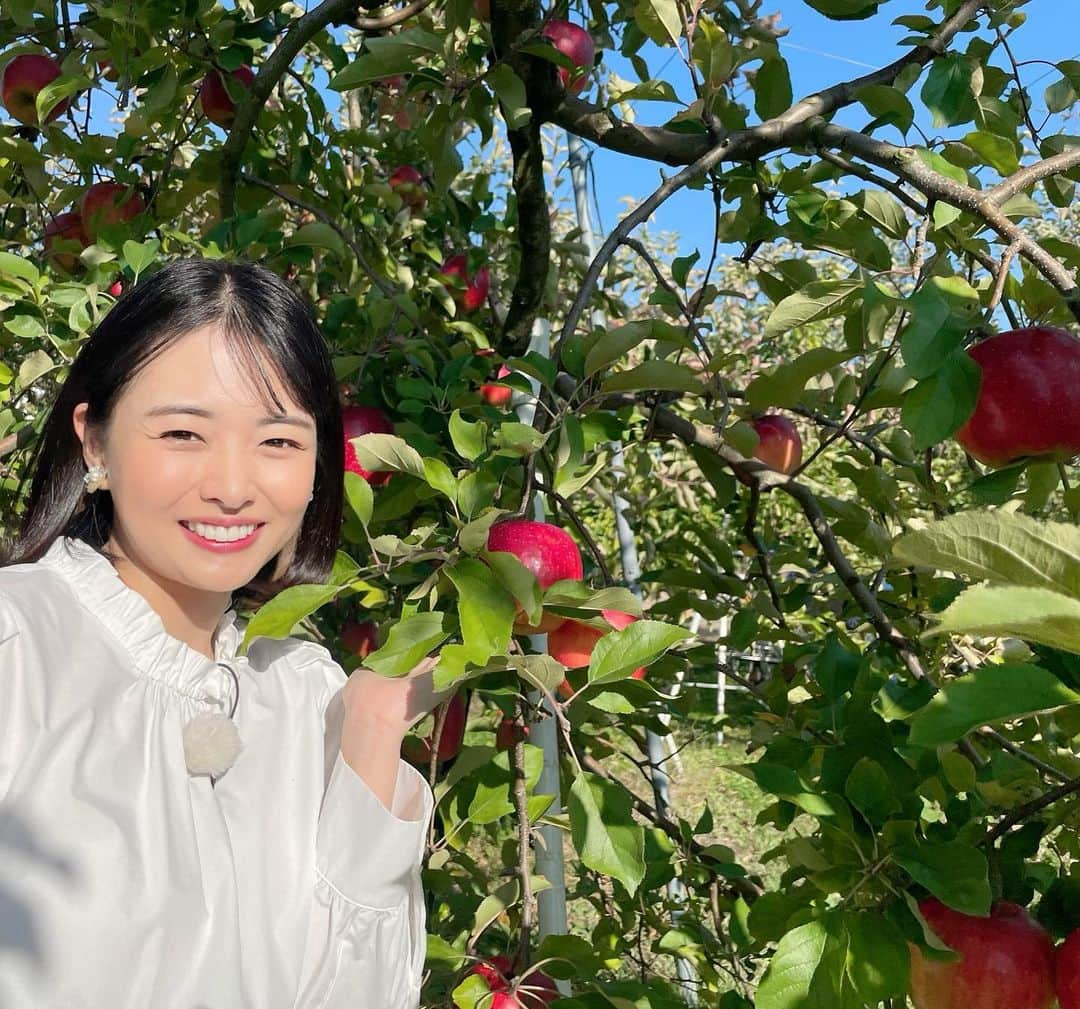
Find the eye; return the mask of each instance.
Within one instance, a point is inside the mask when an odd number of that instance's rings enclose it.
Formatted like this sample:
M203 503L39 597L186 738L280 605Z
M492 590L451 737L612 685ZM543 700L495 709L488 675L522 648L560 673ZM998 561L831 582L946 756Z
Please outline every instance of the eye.
M302 449L303 446L294 441L282 438L278 438L274 439L269 439L264 443L269 444L276 442L280 443L284 446L290 446L296 449Z
M183 430L166 431L161 437L164 438L170 438L174 435L191 435L194 437L199 437L192 432ZM187 441L188 439L184 438L180 438L181 441Z

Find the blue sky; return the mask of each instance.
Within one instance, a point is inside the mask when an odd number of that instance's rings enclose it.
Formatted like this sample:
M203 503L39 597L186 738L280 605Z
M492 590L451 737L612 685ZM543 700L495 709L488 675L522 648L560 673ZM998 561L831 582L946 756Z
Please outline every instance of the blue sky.
M795 98L869 72L897 58L907 49L897 45L909 32L891 22L903 14L926 14L923 4L905 0L886 1L877 16L863 21L833 22L818 14L802 0L765 0L763 13L779 12L789 32L780 42L782 54L788 60ZM1017 61L1036 59L1056 61L1080 56L1080 36L1072 29L1065 11L1075 0L1034 0L1024 10L1028 21L1009 39ZM625 196L638 202L659 185L658 165L600 150L594 153L594 172L603 229L608 232L626 210ZM712 242L712 202L706 193L683 190L662 206L649 224L650 232L667 231L678 233L681 255L700 248L704 257ZM652 74L669 78L681 98L691 93L685 69L677 58L668 64L662 76L659 72L663 62L659 51L649 60ZM1046 75L1029 89L1037 115L1044 89L1058 77L1047 65L1021 68L1026 84ZM640 103L637 122L660 124L671 115L672 105ZM847 117L839 113L837 122L859 127L869 118L861 109ZM629 79L633 76L626 63L617 58L611 63L616 72ZM921 79L909 94L918 113ZM927 118L916 121L933 136ZM970 34L960 37L965 48Z

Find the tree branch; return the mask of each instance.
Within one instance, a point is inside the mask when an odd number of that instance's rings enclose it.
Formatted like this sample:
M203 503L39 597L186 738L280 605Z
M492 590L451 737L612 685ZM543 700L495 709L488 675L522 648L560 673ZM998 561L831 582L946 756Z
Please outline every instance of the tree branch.
M221 179L219 187L219 210L222 220L230 220L235 214L235 196L242 158L247 141L255 125L258 114L279 81L289 69L295 57L306 43L331 22L353 8L356 0L325 0L319 6L297 19L265 62L261 64L250 89L237 104L235 118L221 152Z
M1014 809L986 833L980 844L991 845L1014 826L1055 802L1080 790L1080 778L1075 778Z

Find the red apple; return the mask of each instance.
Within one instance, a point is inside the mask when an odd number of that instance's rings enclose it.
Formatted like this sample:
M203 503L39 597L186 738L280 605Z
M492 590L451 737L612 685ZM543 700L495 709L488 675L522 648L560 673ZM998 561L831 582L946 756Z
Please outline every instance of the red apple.
M512 962L508 956L498 955L473 967L468 973L482 977L488 985L488 991L493 994L491 999L482 998L478 1004L491 1009L545 1009L560 996L554 981L541 971L532 971L519 978L514 976ZM459 1008L455 1002L455 1009Z
M1080 452L1080 341L1066 331L1048 327L1033 327L1005 332L979 342L966 351L980 365L982 376L975 411L955 436L968 453L990 467L1001 467L1025 457L1039 457L1064 462Z
M344 465L346 470L360 475L373 487L383 486L390 480L392 473L388 471L369 472L360 466L354 448L349 439L370 433L394 434L393 425L388 416L376 407L357 405L346 405L341 408L344 444Z
M569 619L548 634L547 653L568 668L587 666L597 642L608 633L573 619ZM616 610L602 610L601 615L612 628L620 630L637 621L638 617ZM641 666L630 674L633 679L644 679L647 667ZM574 691L565 679L559 689L564 698Z
M415 167L408 165L401 165L389 177L388 181L391 188L397 192L404 204L412 209L421 209L427 201L423 177Z
M496 523L489 531L487 550L508 552L516 556L521 563L535 575L542 589L546 589L556 582L565 579L583 579L583 565L579 549L571 536L559 527L546 523L523 519L511 519ZM532 634L549 632L564 623L566 618L555 614L544 613L539 625L534 627L520 619L515 622L514 628L517 633Z
M104 229L130 220L138 216L146 208L142 197L134 187L111 181L97 183L87 189L82 198L80 205L81 215L86 233L93 242Z
M927 959L918 947L911 945L911 999L917 1009L1048 1009L1054 998L1054 951L1050 935L1019 905L1003 901L993 903L989 917L972 916L947 907L935 898L926 898L919 902L919 910L936 935L947 945L961 955L961 960L948 962Z
M441 275L445 278L459 278L464 285L464 290L455 285L452 290L454 300L462 311L471 312L482 306L487 297L490 285L490 272L487 266L481 267L472 278L468 275L467 254L457 254L447 259L441 269Z
M61 68L55 60L44 54L22 54L11 59L4 68L0 85L0 96L5 107L12 117L26 125L39 126L36 105L37 94L47 85L61 76ZM68 106L68 99L62 99L49 113L46 122L54 121Z
M496 750L510 750L518 741L526 741L530 734L530 728L528 724L519 726L513 718L502 718L496 730Z
M343 644L349 651L363 659L378 648L378 626L372 621L347 621L343 624L340 636Z
M493 406L502 407L508 404L512 398L513 390L509 385L485 383L480 385L479 392L482 399L488 404ZM512 373L507 366L501 365L496 375L496 379L505 378Z
M228 91L221 71L215 68L205 76L200 86L198 98L204 115L214 123L224 128L230 127L234 121L236 106ZM245 64L230 72L230 76L246 90L250 89L255 77L251 67Z
M588 71L592 68L595 58L595 44L588 32L580 26L566 20L552 19L547 22L540 35L550 40L557 50L567 56L578 69L574 71L559 66L559 75L563 86L570 94L579 94L588 82Z
M455 757L461 751L467 720L467 708L466 695L462 690L451 697L438 745L438 759L440 763ZM406 736L403 745L404 757L415 765L422 768L430 765L434 727L431 733L423 739L413 736Z
M755 457L776 471L789 475L798 468L802 460L802 441L797 429L787 418L777 414L765 414L751 422L759 438L759 443L754 453Z
M81 249L89 245L90 241L84 230L81 215L76 211L69 211L57 215L48 222L43 233L43 243L46 256L52 259L58 267L70 273L74 270L78 262L77 255L73 252L54 252L54 247L58 241L77 243Z
M378 115L391 118L399 129L405 131L411 129L414 124L412 112L412 104L405 96L408 81L401 75L391 75L375 82L376 92L376 108Z
M1063 944L1056 950L1055 977L1055 988L1061 1009L1080 1009L1080 927L1070 932Z

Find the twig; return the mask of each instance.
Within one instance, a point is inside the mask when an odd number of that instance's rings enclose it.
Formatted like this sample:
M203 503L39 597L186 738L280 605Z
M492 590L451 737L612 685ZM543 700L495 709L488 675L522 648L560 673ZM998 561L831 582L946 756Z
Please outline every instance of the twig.
M1061 799L1080 790L1080 776L1067 782L1016 808L1002 818L995 827L988 831L980 843L982 845L991 845L999 838L1009 831L1012 827L1028 818L1033 814Z
M994 286L991 295L984 317L984 322L989 323L996 309L1002 298L1010 267L1020 247L1017 242L1013 242L1006 248L998 265L996 273Z

